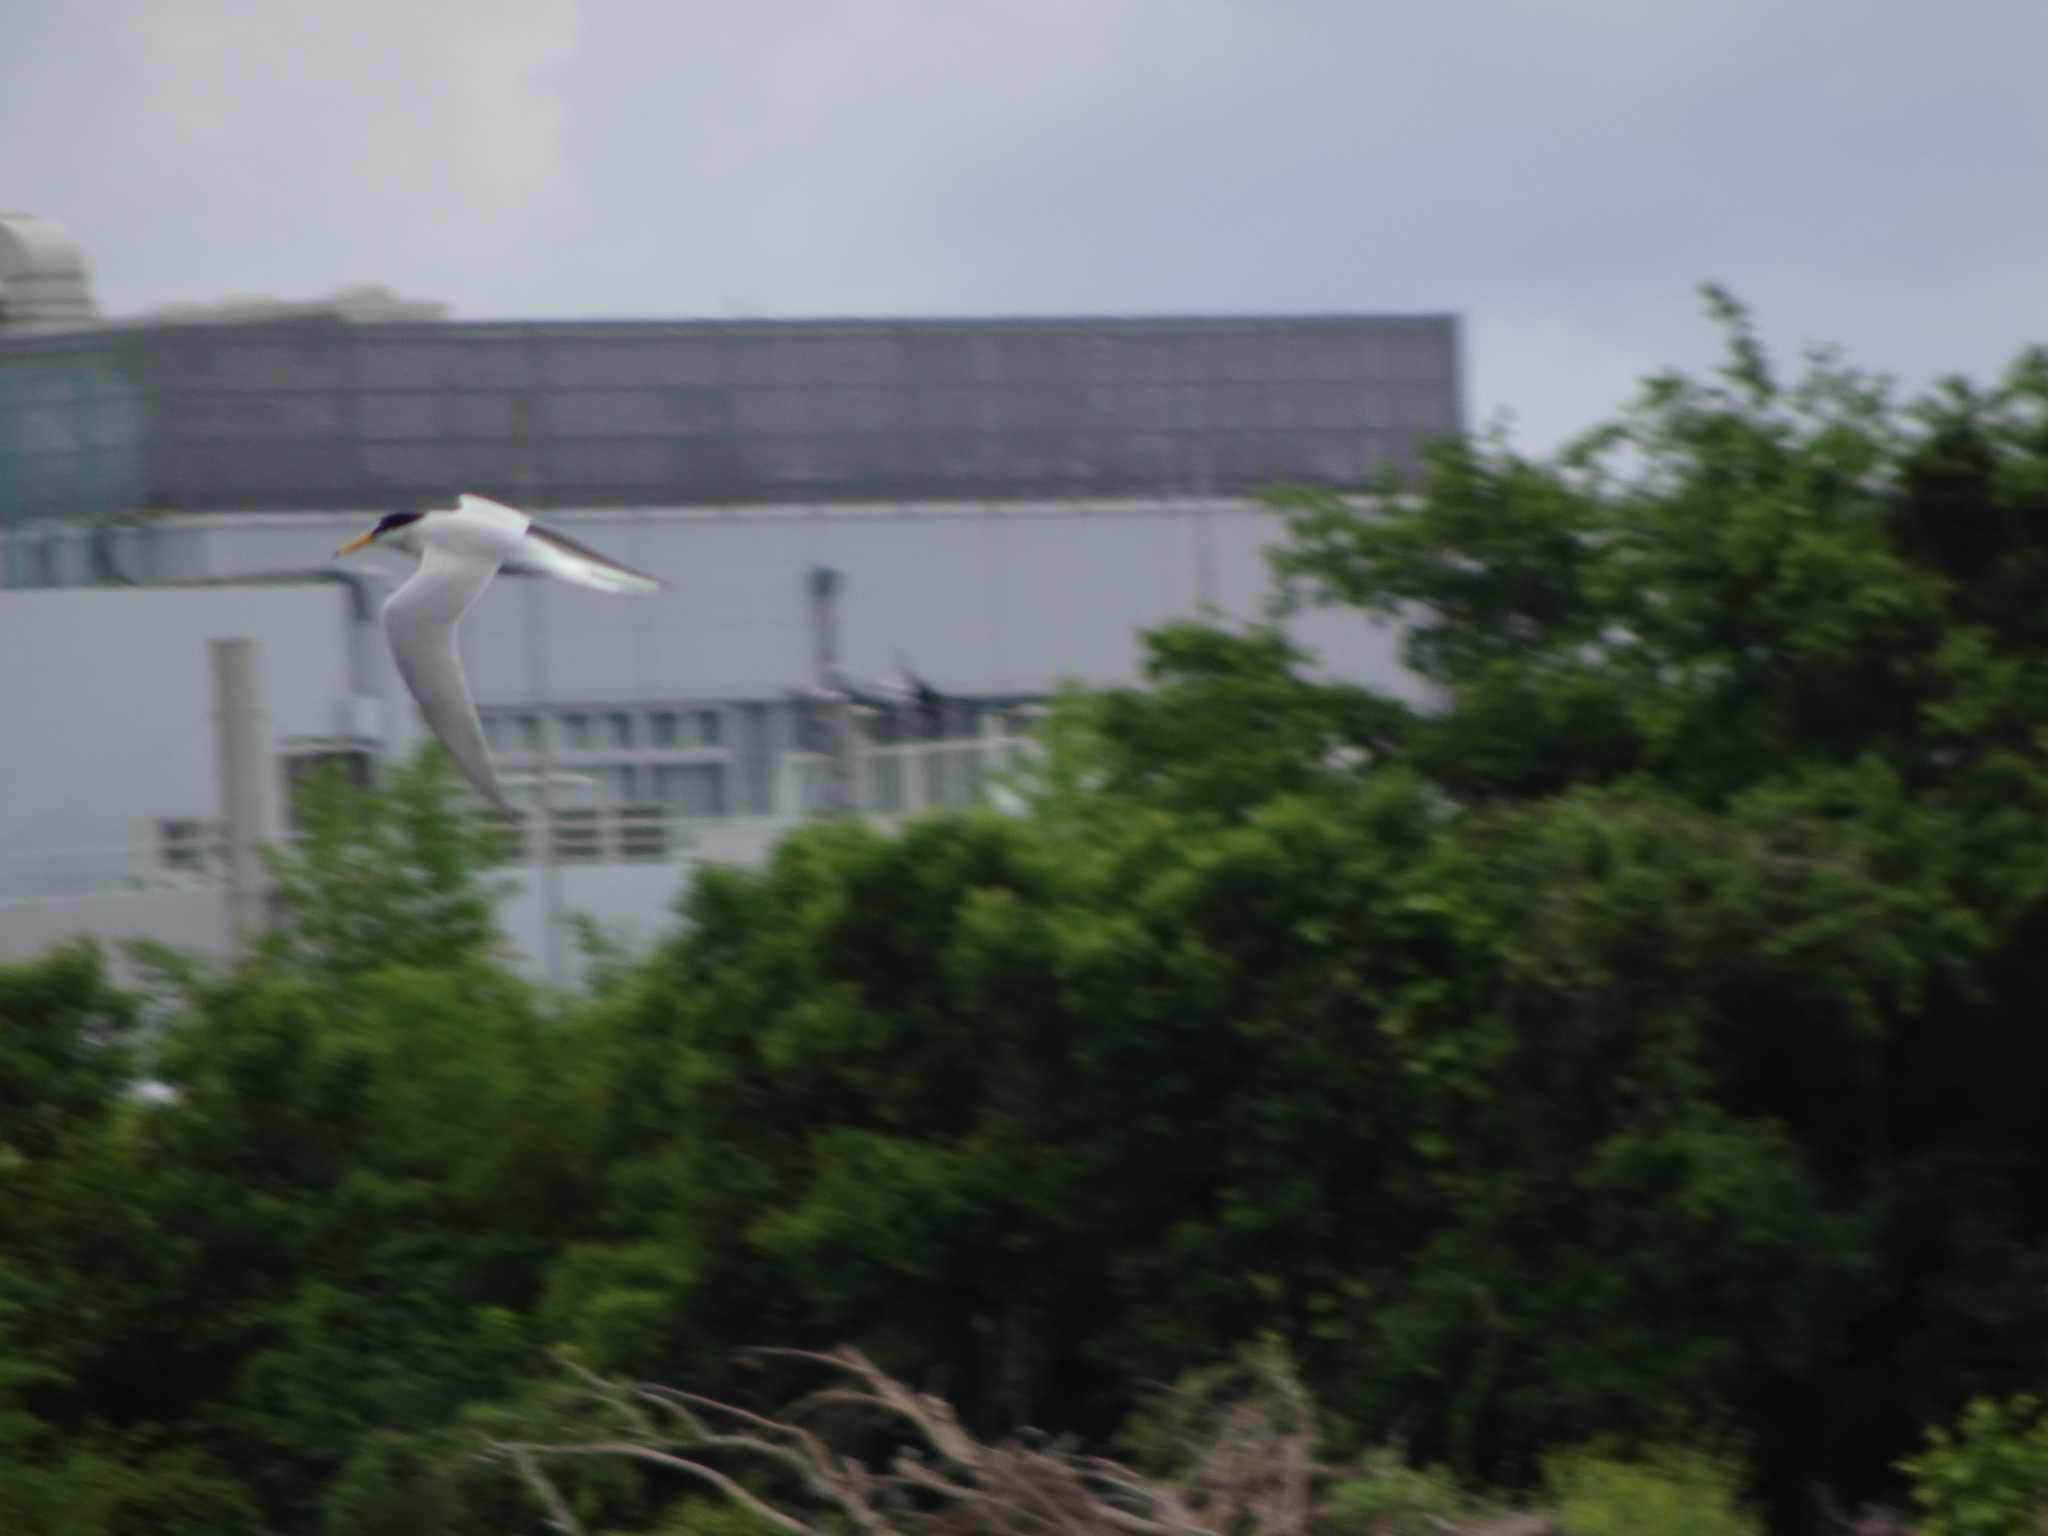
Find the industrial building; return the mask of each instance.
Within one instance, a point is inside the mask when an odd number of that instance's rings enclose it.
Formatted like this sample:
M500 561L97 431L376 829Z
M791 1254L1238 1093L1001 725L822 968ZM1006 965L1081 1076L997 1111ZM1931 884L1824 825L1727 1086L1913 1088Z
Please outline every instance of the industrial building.
M528 965L561 973L558 914L586 913L631 940L661 929L693 858L755 858L797 819L831 810L886 816L970 798L1023 747L1035 705L1064 679L1098 686L1134 680L1142 629L1203 610L1248 618L1267 592L1263 553L1281 531L1260 493L1287 482L1366 492L1413 472L1428 442L1462 430L1459 335L1450 315L473 323L370 289L309 305L249 304L112 321L96 315L81 254L46 223L0 218L0 699L0 955L76 930L224 948L209 642L254 641L271 837L290 835L288 784L315 762L338 759L364 777L420 739L377 632L376 613L403 561L333 561L333 550L384 512L447 505L465 490L506 499L670 584L661 597L631 600L525 579L498 581L464 623L464 657L493 748L506 767L558 776L527 825L507 929ZM1401 686L1394 635L1330 617L1304 635L1331 671Z

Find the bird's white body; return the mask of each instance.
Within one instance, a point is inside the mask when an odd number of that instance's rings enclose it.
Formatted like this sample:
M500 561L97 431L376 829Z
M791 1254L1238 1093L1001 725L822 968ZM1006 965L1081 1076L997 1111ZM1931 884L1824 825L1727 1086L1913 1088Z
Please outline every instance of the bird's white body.
M661 588L659 580L621 565L541 525L515 509L482 497L464 494L454 510L388 518L374 531L344 548L344 552L376 541L420 555L419 568L385 603L381 617L395 664L428 724L479 792L500 809L510 810L494 770L460 660L456 637L460 620L499 572L559 578L608 592L650 592Z

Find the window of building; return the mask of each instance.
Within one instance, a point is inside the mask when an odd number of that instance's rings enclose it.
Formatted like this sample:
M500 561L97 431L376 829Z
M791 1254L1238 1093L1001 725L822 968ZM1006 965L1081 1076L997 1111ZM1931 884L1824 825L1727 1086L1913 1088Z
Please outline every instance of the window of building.
M553 831L555 857L564 862L590 862L598 859L602 851L601 825L598 811L590 808L573 808L554 812Z
M719 708L701 708L692 710L660 709L651 711L648 718L649 745L659 749L692 749L717 748L724 743L724 710Z
M903 811L904 784L906 757L894 753L869 756L863 759L867 780L861 796L862 809L881 814L894 814Z
M582 712L567 712L560 715L561 744L564 749L570 751L588 751L591 746L591 716Z
M660 807L644 806L629 806L620 809L618 825L618 849L621 859L631 861L659 861L668 855L668 822Z
M614 748L631 748L634 743L634 722L630 713L623 711L611 711L605 716L607 739L607 746Z
M515 866L530 861L536 850L529 845L536 824L533 817L525 811L515 811L509 815L499 814L500 834L492 851L491 862L498 866Z
M507 711L484 712L481 717L487 742L495 752L514 754L538 752L539 744L539 723L532 714Z
M659 764L655 769L655 799L672 814L687 817L718 817L726 814L725 764L720 763Z
M923 754L926 803L939 805L962 804L973 800L979 793L984 772L981 749L977 746L934 748Z
M205 868L210 851L210 837L206 823L195 819L167 819L159 822L159 840L161 861L166 868L184 871L197 871Z
M641 771L638 766L629 763L611 765L600 771L598 776L605 786L609 803L615 806L623 806L638 802Z
M769 706L762 704L738 705L739 768L742 778L744 800L742 811L750 815L770 815L774 811L773 747Z

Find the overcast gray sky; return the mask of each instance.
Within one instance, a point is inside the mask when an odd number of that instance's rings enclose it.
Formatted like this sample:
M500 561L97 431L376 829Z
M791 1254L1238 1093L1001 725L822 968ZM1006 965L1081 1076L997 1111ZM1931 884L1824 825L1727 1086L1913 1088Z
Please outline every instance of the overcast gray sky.
M1953 370L1985 377L2048 329L2048 4L2041 0L678 0L0 0L0 205L57 217L87 244L102 305L114 311L240 295L307 297L366 281L450 303L460 317L1454 310L1464 317L1474 420L1511 410L1522 442L1539 449L1609 413L1646 371L1711 355L1694 285L1721 280L1756 309L1774 345L1837 341L1857 360L1917 380Z

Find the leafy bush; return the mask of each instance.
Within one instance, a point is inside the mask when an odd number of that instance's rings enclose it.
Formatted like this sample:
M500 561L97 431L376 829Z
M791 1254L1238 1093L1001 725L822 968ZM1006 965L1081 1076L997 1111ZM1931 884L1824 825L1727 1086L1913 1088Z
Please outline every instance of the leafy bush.
M1972 1400L1954 1431L1937 1426L1928 1432L1926 1450L1900 1464L1911 1479L1914 1501L1924 1514L1923 1536L2006 1536L2031 1531L2048 1507L2048 1414L2036 1398L2021 1395L2002 1402L1986 1398Z
M1393 1450L1381 1449L1366 1456L1358 1475L1337 1483L1326 1498L1322 1513L1329 1529L1344 1536L1421 1536L1441 1529L1440 1522L1456 1520L1465 1513L1469 1502L1443 1467L1411 1467Z
M1545 1483L1565 1536L1755 1536L1762 1530L1758 1517L1741 1503L1742 1470L1732 1461L1694 1448L1668 1446L1652 1448L1635 1457L1617 1458L1583 1448L1545 1461Z
M773 1536L776 1528L754 1513L728 1501L703 1497L691 1497L680 1502L669 1510L659 1530L659 1536Z

